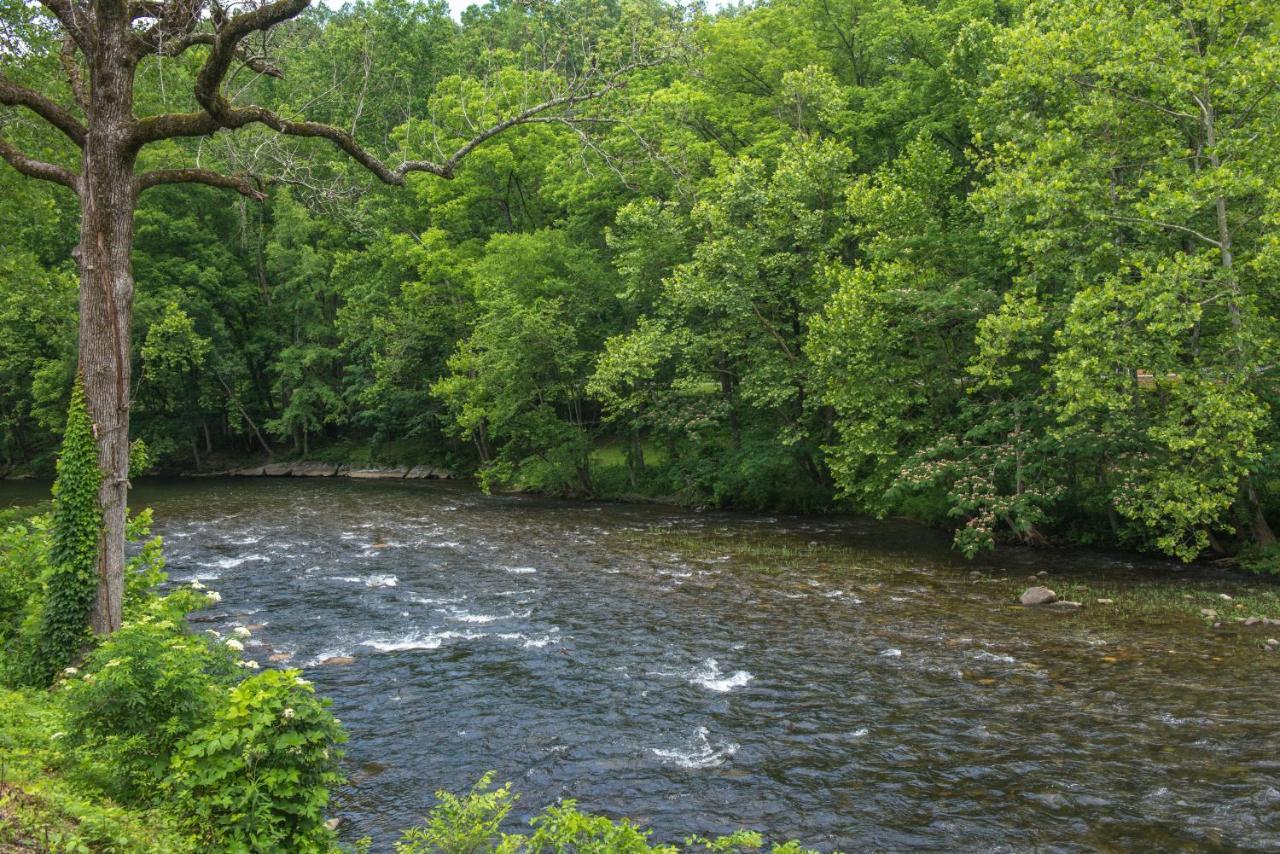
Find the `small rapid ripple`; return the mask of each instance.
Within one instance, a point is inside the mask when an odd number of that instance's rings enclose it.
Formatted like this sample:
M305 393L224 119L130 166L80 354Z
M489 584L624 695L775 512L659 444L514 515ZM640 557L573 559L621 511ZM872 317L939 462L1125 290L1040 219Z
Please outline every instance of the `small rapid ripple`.
M558 798L574 796L585 809L632 817L655 828L658 840L756 827L775 839L798 837L821 849L1069 850L1218 847L1280 851L1277 671L1256 662L1215 661L1192 640L1158 656L1138 653L1170 641L1088 631L1065 619L1024 612L964 584L968 569L931 533L888 523L678 513L654 508L562 503L525 497L488 497L452 484L241 479L150 484L134 500L154 507L173 582L200 581L222 592L222 605L199 617L204 628L252 627L251 654L265 666L305 667L349 729L349 783L336 799L350 839L370 834L382 847L428 810L435 789L465 790L489 769L521 791L517 823ZM797 557L766 568L739 558L734 543L765 536L797 545ZM717 547L690 555L665 541L669 537L706 537ZM1100 573L1124 570L1103 558L1058 556L1055 561L1094 561ZM807 558L803 545L816 542L848 549ZM1028 556L1011 552L1007 569L1025 575Z

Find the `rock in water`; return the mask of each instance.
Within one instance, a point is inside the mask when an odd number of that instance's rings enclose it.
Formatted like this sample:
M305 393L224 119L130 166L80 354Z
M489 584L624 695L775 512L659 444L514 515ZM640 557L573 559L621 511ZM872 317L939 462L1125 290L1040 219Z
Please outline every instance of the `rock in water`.
M1020 596L1020 603L1026 606L1046 605L1057 601L1057 596L1054 591L1046 587L1040 586L1036 586L1028 589Z
M331 656L320 661L319 664L323 666L334 666L349 665L355 663L355 658L350 656Z
M331 463L317 462L302 462L292 466L291 475L295 477L329 477L334 476L338 469L337 465Z
M351 468L344 473L340 471L338 475L356 479L403 479L409 471L403 467L393 468L373 467L371 468Z

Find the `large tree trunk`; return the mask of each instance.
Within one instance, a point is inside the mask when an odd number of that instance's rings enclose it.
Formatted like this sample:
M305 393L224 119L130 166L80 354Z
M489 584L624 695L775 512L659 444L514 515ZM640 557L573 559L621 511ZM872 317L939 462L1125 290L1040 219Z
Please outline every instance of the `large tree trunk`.
M90 61L91 91L89 131L83 153L81 196L81 238L77 251L80 268L79 368L83 376L89 412L94 423L103 478L99 497L103 518L99 555L99 590L90 625L98 635L118 630L122 619L126 503L129 469L129 420L131 361L131 324L134 286L131 263L136 195L133 152L128 139L132 123L133 60L127 40L128 21L101 20L98 47ZM101 4L104 18L114 4Z

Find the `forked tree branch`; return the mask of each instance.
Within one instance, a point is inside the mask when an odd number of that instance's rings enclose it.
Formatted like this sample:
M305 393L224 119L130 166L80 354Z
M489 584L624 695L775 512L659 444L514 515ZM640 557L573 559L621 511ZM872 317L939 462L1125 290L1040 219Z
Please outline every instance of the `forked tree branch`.
M25 154L3 138L0 138L0 158L6 161L19 172L29 177L57 183L67 187L74 192L79 193L79 180L77 175L66 168L35 159Z
M86 13L76 7L74 0L39 0L39 4L55 16L66 32L77 44L83 51L86 47L86 41L85 34L80 17Z
M144 173L136 178L136 188L139 193L151 187L166 184L197 183L223 189L233 190L255 201L264 201L266 197L253 179L243 176L232 176L201 168L175 168L156 170Z
M18 84L0 74L0 104L23 107L34 113L59 130L78 146L83 147L87 133L86 129L72 113L46 96Z
M194 45L206 45L211 49L195 80L194 97L204 111L146 116L136 124L131 141L137 147L165 139L210 136L223 129L234 130L258 123L283 135L327 140L385 183L401 186L410 172L424 172L451 179L462 160L481 144L510 128L533 121L549 112L594 100L624 86L623 78L628 72L648 65L640 62L621 68L594 88L586 88L581 79L571 80L565 93L548 99L479 130L442 161L408 160L392 167L360 144L351 132L320 122L288 118L259 105L234 105L222 91L222 85L234 62L241 61L257 72L279 77L280 71L262 60L247 56L240 42L252 32L265 31L302 13L311 0L276 0L243 13L214 21L215 32L190 32L154 49L166 55L177 55Z

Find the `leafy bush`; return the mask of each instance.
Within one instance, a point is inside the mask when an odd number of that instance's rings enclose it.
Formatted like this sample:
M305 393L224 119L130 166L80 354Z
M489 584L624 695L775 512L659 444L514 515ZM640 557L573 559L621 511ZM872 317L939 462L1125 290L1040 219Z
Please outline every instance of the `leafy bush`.
M67 679L66 702L69 746L89 749L109 761L102 764L104 787L131 802L148 802L156 797L176 746L194 730L211 722L237 672L232 651L206 637L184 633L181 614L175 617L171 611L191 603L186 591L178 594L177 601L157 600L154 612L122 627L93 652L83 666L83 676Z
M174 756L167 788L184 808L184 818L206 846L222 850L241 851L254 850L313 851L329 849L334 844L333 833L325 825L324 811L329 801L329 788L342 782L335 745L346 740L337 720L327 711L328 701L315 697L313 687L294 670L269 670L250 677L231 689L228 702L215 713L214 720L186 737Z
M405 831L395 848L399 854L578 854L678 854L680 848L668 844L650 845L651 831L637 826L627 819L615 820L579 811L575 801L567 800L548 808L531 820L532 835L506 834L500 829L519 797L511 791L509 783L493 790L491 773L486 775L463 797L442 790L436 793L438 802L421 825ZM694 836L685 839L685 851L734 852L755 852L764 850L764 841L758 832L740 831L731 835L710 839ZM797 843L790 842L771 847L772 854L815 854Z
M40 582L47 570L49 561L48 517L35 517L24 523L9 525L0 531L0 648L19 634L21 627L29 612L29 604L40 591ZM12 663L16 656L5 655L6 664Z

